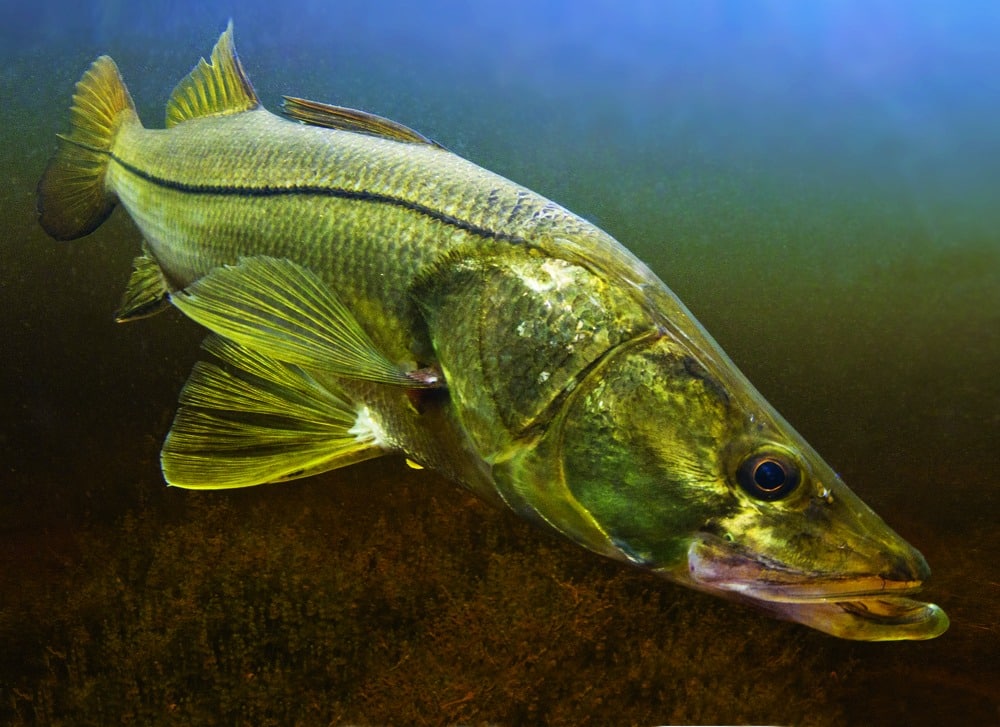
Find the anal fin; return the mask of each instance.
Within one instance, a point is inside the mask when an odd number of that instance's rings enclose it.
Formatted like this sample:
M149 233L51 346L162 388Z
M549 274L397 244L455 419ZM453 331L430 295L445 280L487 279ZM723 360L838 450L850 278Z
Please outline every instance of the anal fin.
M366 407L356 406L340 393L322 385L297 366L284 363L217 336L210 336L203 346L218 362L198 362L180 396L181 405L161 453L161 464L167 484L194 489L212 489L240 487L301 478L380 456L389 452L382 430Z
M115 316L116 322L129 322L154 315L170 305L168 284L157 262L149 254L147 250L141 255L136 257L133 263L133 272L129 280Z

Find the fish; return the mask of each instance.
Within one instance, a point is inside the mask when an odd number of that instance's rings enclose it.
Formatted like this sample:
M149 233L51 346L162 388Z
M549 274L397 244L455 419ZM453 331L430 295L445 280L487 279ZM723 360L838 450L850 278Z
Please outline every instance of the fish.
M220 489L291 481L385 455L401 456L414 468L426 468L594 553L841 638L874 641L931 639L950 626L943 608L911 598L931 575L924 557L874 513L751 384L665 283L607 232L537 193L473 164L405 125L366 112L286 95L280 116L263 108L235 50L231 20L207 60L203 58L170 95L164 129L144 128L114 60L101 55L76 84L69 133L62 135L36 189L39 223L57 241L91 234L121 204L141 232L142 244L116 318L129 323L173 306L208 331L203 356L191 371L160 455L164 480L182 488Z

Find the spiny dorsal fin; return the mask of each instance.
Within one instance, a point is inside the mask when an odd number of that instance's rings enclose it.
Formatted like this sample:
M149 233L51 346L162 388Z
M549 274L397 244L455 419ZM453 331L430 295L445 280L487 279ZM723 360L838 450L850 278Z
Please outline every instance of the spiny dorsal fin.
M192 72L176 86L167 105L166 127L171 127L190 119L206 116L238 113L259 107L260 103L236 53L233 38L233 25L231 20L214 47L209 63L203 57Z
M439 144L417 132L399 123L371 113L344 107L335 106L295 97L283 96L282 113L293 119L312 125L364 134L402 142L424 144L442 148Z

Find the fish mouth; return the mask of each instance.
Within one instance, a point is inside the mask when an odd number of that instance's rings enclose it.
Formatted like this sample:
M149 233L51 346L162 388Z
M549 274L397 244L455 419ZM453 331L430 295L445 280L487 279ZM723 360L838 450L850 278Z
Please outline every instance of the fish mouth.
M680 578L688 585L700 590L753 605L779 618L794 621L840 638L869 641L918 640L935 638L947 630L950 621L940 606L907 598L921 589L923 581L917 578L899 579L877 574L834 574L799 570L755 555L739 552L732 544L710 536L694 539L688 550L687 572ZM929 573L922 558L914 551L921 565L912 575Z

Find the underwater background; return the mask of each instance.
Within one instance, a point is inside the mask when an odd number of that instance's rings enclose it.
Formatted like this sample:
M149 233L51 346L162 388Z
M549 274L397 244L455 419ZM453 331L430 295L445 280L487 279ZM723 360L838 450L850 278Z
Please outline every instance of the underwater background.
M2 376L0 446L0 724L528 724L779 723L804 725L996 723L1000 720L1000 138L1000 5L989 2L642 2L626 0L468 2L71 2L4 3L0 8L0 296ZM60 133L67 130L73 85L97 54L116 59L146 126L161 126L169 91L211 47L232 16L241 58L264 104L274 111L284 93L365 109L410 125L455 152L552 198L603 227L654 267L770 401L893 528L923 552L935 573L923 594L950 614L951 630L930 642L870 644L840 641L612 564L488 506L434 475L386 458L300 482L229 492L191 492L164 487L157 454L204 333L174 311L126 326L112 321L140 236L122 211L84 240L55 243L36 225L33 190Z

